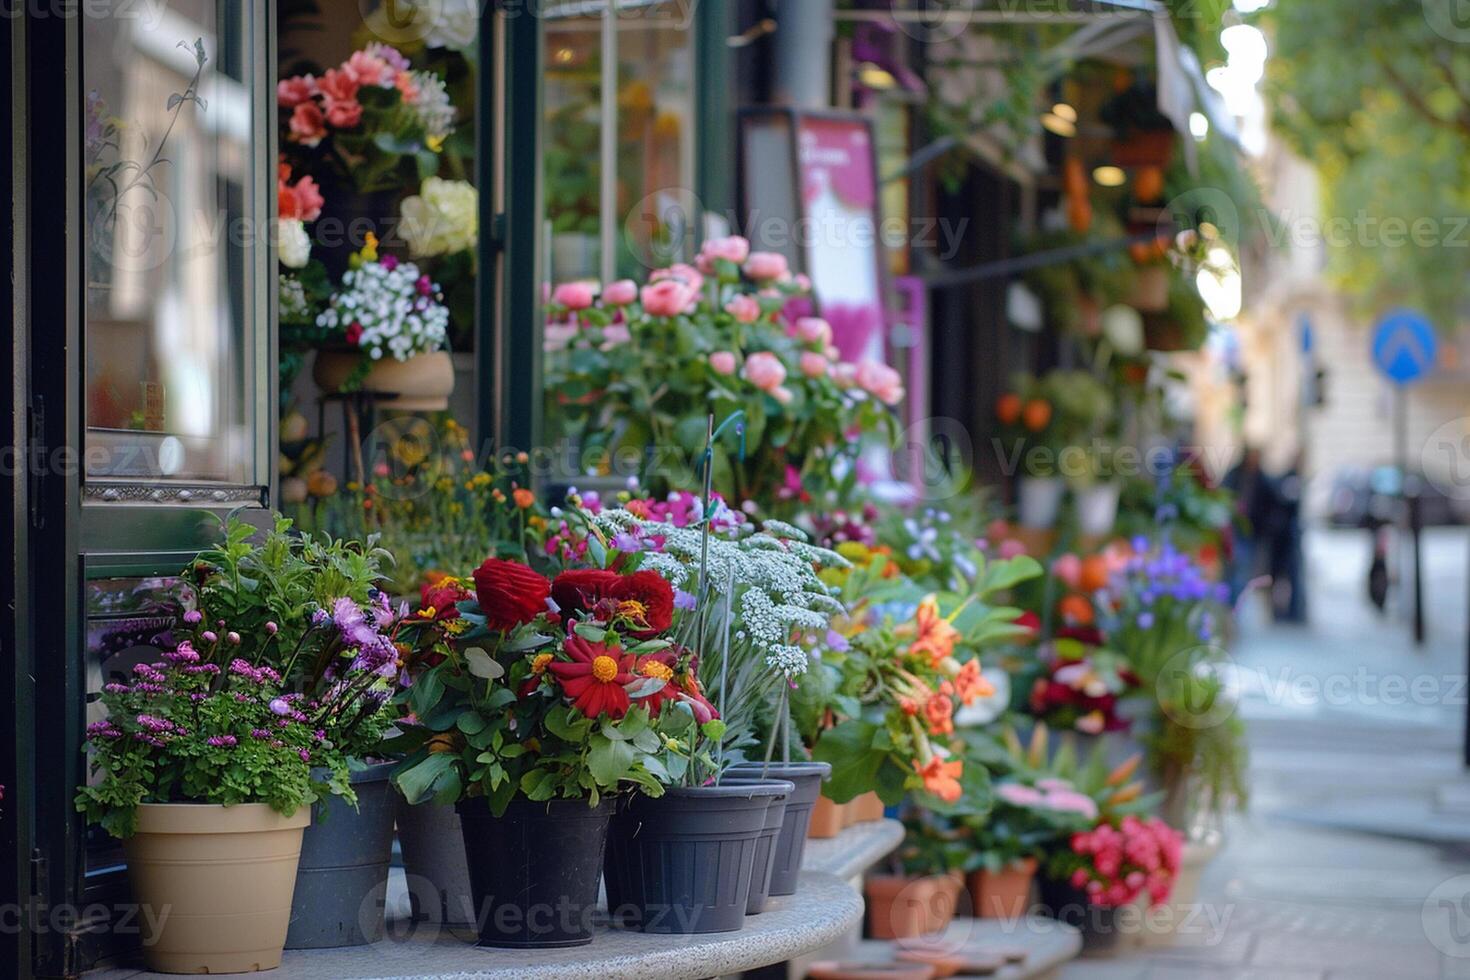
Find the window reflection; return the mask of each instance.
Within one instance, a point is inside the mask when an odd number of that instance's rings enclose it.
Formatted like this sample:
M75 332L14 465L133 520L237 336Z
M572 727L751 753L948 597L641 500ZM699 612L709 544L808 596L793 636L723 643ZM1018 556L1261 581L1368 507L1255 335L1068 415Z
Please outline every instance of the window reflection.
M83 145L86 235L84 239L87 477L249 482L252 441L244 393L253 387L243 342L252 281L249 255L258 224L249 221L252 166L252 58L247 58L246 5L239 2L174 1L146 18L135 3L113 0L81 20L85 106Z
M546 267L553 282L599 277L601 260L600 223L601 175L600 149L602 120L601 47L603 15L594 12L590 15L554 15L548 21L545 34L544 133L544 193L550 256Z

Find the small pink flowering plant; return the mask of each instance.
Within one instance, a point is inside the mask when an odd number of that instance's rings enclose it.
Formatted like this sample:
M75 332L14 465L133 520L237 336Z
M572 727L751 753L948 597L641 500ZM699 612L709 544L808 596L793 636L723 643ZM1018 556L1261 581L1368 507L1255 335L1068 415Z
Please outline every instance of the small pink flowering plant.
M623 279L604 288L589 282L563 283L549 289L545 332L547 416L554 435L576 444L583 455L570 477L610 468L613 458L638 460L640 481L655 492L698 488L697 459L705 447L707 417L723 419L744 411L744 454L732 438L714 446L715 484L732 490L736 498L791 503L835 486L834 472L852 472L866 441L891 442L897 427L891 410L905 394L899 375L882 364L843 362L827 321L810 314L809 282L793 274L782 255L750 251L750 243L737 235L707 240L692 264L679 263L652 272L644 286ZM688 465L670 465L680 452Z
M1131 903L1146 893L1150 907L1167 901L1180 867L1183 836L1160 819L1127 815L1114 824L1104 822L1090 830L1072 834L1069 848L1053 856L1051 872L1085 894L1091 904L1106 908L1117 908Z
M318 75L306 74L281 79L277 84L281 145L287 156L310 173L329 168L364 192L418 186L422 179L436 175L444 141L453 131L457 113L446 91L444 80L432 71L414 70L405 55L387 44L374 43L352 53L345 62Z

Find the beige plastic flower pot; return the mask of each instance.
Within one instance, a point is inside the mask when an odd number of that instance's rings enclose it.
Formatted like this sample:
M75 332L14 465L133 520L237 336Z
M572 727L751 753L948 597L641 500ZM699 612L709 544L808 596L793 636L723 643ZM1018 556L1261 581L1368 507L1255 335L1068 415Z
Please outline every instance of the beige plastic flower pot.
M385 408L409 411L441 411L449 408L449 397L455 385L453 361L448 351L435 351L415 355L402 362L388 356L374 363L361 385L362 391L394 396L381 404ZM337 392L362 361L362 354L354 350L321 349L317 352L312 371L314 381L323 392Z
M145 929L143 951L148 968L158 972L181 974L244 973L278 968L289 923L303 832L310 822L310 807L285 818L264 804L243 804L229 807L205 804L143 804L138 807L138 832L123 842L135 899L152 909L150 915L140 917Z

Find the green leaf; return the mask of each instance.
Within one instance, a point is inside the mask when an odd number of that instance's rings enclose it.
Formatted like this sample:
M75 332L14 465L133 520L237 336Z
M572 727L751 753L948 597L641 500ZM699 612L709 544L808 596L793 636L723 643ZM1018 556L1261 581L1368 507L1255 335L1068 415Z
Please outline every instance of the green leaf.
M879 733L879 727L870 723L857 720L847 720L823 733L813 752L814 760L828 762L832 768L830 779L824 784L823 793L835 802L844 803L872 789L875 785L879 768L887 757L886 753L874 750L873 746Z
M406 770L398 772L394 781L409 804L418 804L428 799L433 793L433 787L443 774L453 767L458 757L450 753L431 753L421 762Z
M476 647L465 651L463 656L470 673L481 678L493 680L504 676L505 668L491 657L484 649Z
M588 767L592 776L599 786L612 789L625 777L636 759L635 749L629 742L606 739L596 739L588 752Z

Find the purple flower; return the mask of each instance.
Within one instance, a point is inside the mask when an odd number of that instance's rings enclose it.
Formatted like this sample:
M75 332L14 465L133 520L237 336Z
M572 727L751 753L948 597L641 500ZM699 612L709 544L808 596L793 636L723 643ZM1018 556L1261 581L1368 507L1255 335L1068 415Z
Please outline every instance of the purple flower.
M314 610L311 615L311 622L313 627L318 628L326 626L331 620L330 614L324 609L319 607Z
M298 754L303 762L310 762L311 754L309 750L304 748L299 750Z
M187 611L182 618L186 624L195 625L201 622L203 618L202 614L199 610L196 609Z
M826 634L825 639L826 645L832 650L836 652L845 652L850 649L850 645L846 637L837 631L829 629Z
M241 638L239 633L235 631L230 631L225 638L233 645L239 645L241 642Z
M217 634L211 630L207 630L202 633L201 638L209 643L213 643L217 642L218 638Z
M279 626L273 621L268 621L265 625L265 629L268 635L274 635L278 632Z
M1152 628L1155 622L1154 614L1150 612L1140 612L1136 619L1136 623L1139 628L1144 630L1148 630Z
M212 736L206 739L206 744L215 747L234 747L238 744L235 736L226 734L228 735Z
M641 550L642 542L638 536L628 531L621 531L612 538L612 544L615 549L624 552L636 552Z
M274 714L280 716L284 716L290 713L291 708L288 702L283 698L276 698L269 702L269 710Z
M682 610L694 610L697 606L697 598L694 594L681 589L676 589L674 599L674 608Z

